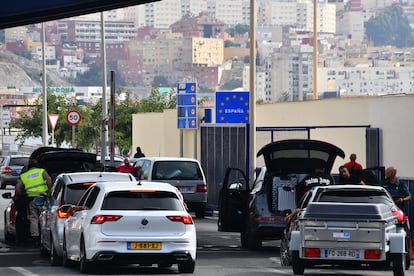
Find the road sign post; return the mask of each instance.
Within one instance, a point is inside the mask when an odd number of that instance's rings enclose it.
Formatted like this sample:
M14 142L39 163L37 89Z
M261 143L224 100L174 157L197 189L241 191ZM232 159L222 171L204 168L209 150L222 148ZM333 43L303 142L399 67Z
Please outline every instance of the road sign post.
M54 143L54 131L56 127L59 116L59 114L48 114L48 118L52 128L52 144L54 145L55 141Z
M67 112L66 117L67 122L71 125L72 125L72 146L75 147L76 136L75 135L75 126L79 124L82 118L81 113L76 110L71 110Z

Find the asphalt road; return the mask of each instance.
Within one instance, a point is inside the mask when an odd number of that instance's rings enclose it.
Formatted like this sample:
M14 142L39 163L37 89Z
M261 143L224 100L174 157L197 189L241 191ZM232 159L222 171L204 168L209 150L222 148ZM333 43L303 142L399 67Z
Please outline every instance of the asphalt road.
M198 245L196 267L194 275L201 276L257 276L294 275L290 267L281 267L279 259L279 241L267 241L263 243L263 249L256 251L250 251L240 248L239 233L222 233L217 231L217 215L201 219L194 219L196 224ZM21 276L42 276L51 275L55 276L68 275L81 275L77 267L66 268L59 266L50 266L47 257L41 256L37 248L25 246L17 246L13 244L5 244L3 238L3 210L9 200L0 199L0 275ZM176 266L166 269L160 269L155 266L151 267L127 266L123 267L109 266L100 266L93 275L175 275L179 274ZM305 270L305 275L355 275L389 276L393 275L391 271L359 270L347 270L339 268L320 267ZM405 272L407 276L414 275L414 267ZM5 191L0 190L0 194Z

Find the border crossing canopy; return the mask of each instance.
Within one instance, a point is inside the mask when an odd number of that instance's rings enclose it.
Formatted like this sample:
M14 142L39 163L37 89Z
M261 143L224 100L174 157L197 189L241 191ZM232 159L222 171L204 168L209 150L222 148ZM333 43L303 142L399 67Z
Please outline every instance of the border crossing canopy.
M0 29L2 29L19 26L49 21L64 18L115 9L148 3L157 1L149 0L69 0L40 0L36 1L30 0L2 0L0 7Z

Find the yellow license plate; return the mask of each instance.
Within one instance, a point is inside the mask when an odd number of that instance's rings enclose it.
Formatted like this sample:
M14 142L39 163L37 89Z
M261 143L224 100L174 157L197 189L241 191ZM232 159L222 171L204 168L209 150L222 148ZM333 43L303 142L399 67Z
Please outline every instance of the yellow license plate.
M127 245L127 249L130 250L161 250L161 242L128 242Z

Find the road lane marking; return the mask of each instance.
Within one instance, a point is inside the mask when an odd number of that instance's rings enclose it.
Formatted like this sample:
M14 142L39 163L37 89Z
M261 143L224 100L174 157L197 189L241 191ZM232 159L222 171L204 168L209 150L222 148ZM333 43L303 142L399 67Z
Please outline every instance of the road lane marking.
M13 270L22 274L22 275L31 276L39 276L38 274L34 274L34 273L21 267L9 267L9 269Z

